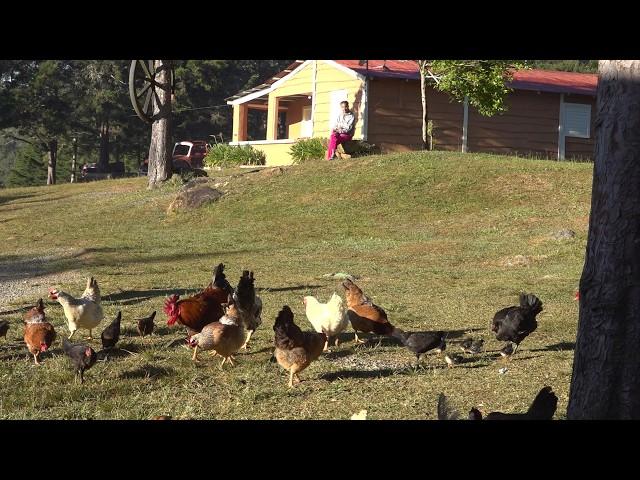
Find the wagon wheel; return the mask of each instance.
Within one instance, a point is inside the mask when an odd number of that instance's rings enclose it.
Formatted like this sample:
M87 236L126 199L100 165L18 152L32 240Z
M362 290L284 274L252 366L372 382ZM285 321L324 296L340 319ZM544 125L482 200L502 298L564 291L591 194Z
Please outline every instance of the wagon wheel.
M134 109L138 116L144 121L151 124L155 119L154 114L154 106L153 97L159 104L160 102L157 89L161 89L162 85L158 83L157 78L162 68L155 69L155 60L133 60L130 67L129 78L129 88L130 98ZM175 90L175 75L173 67L170 67L171 93L173 94Z

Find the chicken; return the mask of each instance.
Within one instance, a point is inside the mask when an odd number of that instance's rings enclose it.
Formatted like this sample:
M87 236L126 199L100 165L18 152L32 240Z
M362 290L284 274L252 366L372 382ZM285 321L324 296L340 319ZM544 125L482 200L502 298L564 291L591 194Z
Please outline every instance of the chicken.
M218 321L210 323L203 328L200 333L195 334L189 338L189 345L194 348L193 360L198 362L197 355L198 349L207 350L213 350L214 354L218 354L224 358L220 365L220 370L228 359L233 366L232 356L242 347L245 338L244 325L241 319L236 305L231 296L229 296L225 314Z
M551 420L556 412L558 399L556 395L549 386L545 386L536 396L527 412L523 414L518 413L508 414L500 412L492 412L483 419L488 420ZM476 408L472 408L469 414L469 419L476 420L482 420L482 415Z
M40 353L46 351L52 345L56 338L56 333L52 324L46 321L45 316L43 300L39 299L38 304L24 315L25 326L24 335L24 340L30 353L34 356L34 361L36 365L40 365L39 358Z
M302 332L300 328L294 323L294 316L289 306L285 305L277 315L274 326L275 338L274 337L275 350L274 354L277 361L280 366L289 371L289 388L293 388L293 378L300 382L298 373L305 369L310 363L318 358L321 354L327 338L326 334L313 332Z
M227 302L228 293L228 284L223 272L224 268L224 264L219 264L215 269L213 282L208 285L204 290L197 294L187 298L180 300L180 296L176 294L172 295L165 300L163 311L168 317L167 325L174 325L176 322L186 327L189 336L199 333L205 325L219 320L224 314L223 304Z
M118 311L117 315L113 322L106 327L101 334L101 338L103 349L111 349L115 346L118 341L120 336L121 322L121 318L122 316L121 311Z
M341 297L334 293L331 298L327 303L320 303L314 296L307 296L303 297L303 301L307 318L314 328L316 332L324 332L327 336L327 341L324 347L324 351L328 351L328 348L331 337L336 337L335 344L338 347L339 340L338 335L345 330L348 325L349 320L343 307L343 301Z
M0 337L4 337L6 341L6 335L9 329L9 322L6 320L0 320Z
M144 337L145 335L149 335L153 332L155 324L154 323L154 319L156 315L156 311L153 311L151 315L147 317L134 319L137 323L137 330L140 336Z
M63 337L63 348L66 355L70 358L76 373L76 379L79 375L82 384L84 381L83 373L95 364L97 359L97 354L91 347L80 344L73 344Z
M499 310L495 315L492 322L492 331L496 333L496 339L502 341L510 341L516 344L513 354L515 354L520 343L537 328L536 315L542 311L542 303L534 294L529 294L521 293L519 297L520 306L512 306Z
M24 323L36 322L45 320L45 315L44 311L45 307L42 298L40 298L35 306L29 310L24 314L23 319Z
M372 332L379 335L390 335L394 327L388 320L386 312L370 300L355 283L347 279L343 283L348 308L347 313L348 318L355 332L355 341L358 343L366 343L359 339L357 333L359 331L367 333Z
M483 339L476 340L470 339L472 338L467 338L461 342L460 346L464 353L476 354L481 352L483 347L484 341Z
M252 271L244 270L236 288L233 294L233 298L235 302L241 318L247 331L247 338L242 348L246 350L248 347L248 343L252 335L262 322L261 316L262 310L262 301L260 297L256 295L254 284L255 279Z
M417 359L417 365L419 364L420 356L430 350L436 349L439 354L446 349L445 339L446 335L443 331L433 332L404 332L403 330L394 327L390 335L399 340L405 347L416 355Z
M87 280L87 286L81 298L75 298L68 294L53 288L49 288L49 298L57 301L62 305L70 332L69 338L70 340L78 329L88 329L90 340L92 337L92 331L100 322L104 318L104 314L101 305L100 291L96 280L92 277Z

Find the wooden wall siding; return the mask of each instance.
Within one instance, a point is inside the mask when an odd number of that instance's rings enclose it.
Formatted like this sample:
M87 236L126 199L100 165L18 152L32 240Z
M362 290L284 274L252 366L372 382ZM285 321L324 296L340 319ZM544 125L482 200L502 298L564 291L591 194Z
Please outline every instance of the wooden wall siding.
M481 116L473 107L469 107L468 134L468 151L526 155L539 155L545 157L557 157L558 144L559 94L540 93L527 91L514 91L507 99L508 109L506 113L490 117Z
M369 81L368 141L380 146L383 151L402 151L421 148L421 122L422 110L419 81L411 81L374 78Z
M364 81L319 60L317 64L316 83L315 113L314 117L313 136L317 137L328 138L332 123L335 119L329 118L331 113L331 92L339 90L347 90L347 99L354 114L356 124L354 138L362 138L362 97L364 93Z
M461 151L462 143L463 105L461 103L454 101L446 94L438 91L432 88L428 88L427 93L428 118L433 122L432 133L433 150ZM421 103L420 91L418 92L418 98ZM418 86L419 91L419 83L417 80Z
M275 96L280 97L290 95L306 93L312 93L312 84L313 68L312 64L308 64L292 76L286 78L280 86L270 93L270 96Z

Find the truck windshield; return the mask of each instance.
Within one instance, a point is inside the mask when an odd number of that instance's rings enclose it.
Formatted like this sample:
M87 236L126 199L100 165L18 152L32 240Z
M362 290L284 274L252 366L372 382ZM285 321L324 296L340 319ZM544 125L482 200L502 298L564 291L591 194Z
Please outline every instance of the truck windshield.
M189 154L190 146L188 145L175 145L173 155L187 155Z

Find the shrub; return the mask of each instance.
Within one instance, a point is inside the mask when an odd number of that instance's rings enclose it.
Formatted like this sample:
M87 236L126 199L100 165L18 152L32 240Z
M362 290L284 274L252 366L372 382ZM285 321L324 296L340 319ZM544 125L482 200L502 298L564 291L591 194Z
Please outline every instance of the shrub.
M254 149L251 145L246 145L236 146L224 144L218 144L211 147L204 159L204 164L210 167L220 166L221 167L226 167L242 165L264 165L266 162L266 155L262 151Z
M308 139L302 139L297 141L291 146L290 153L294 164L302 163L311 160L322 160L326 154L328 139L324 138L312 138Z

